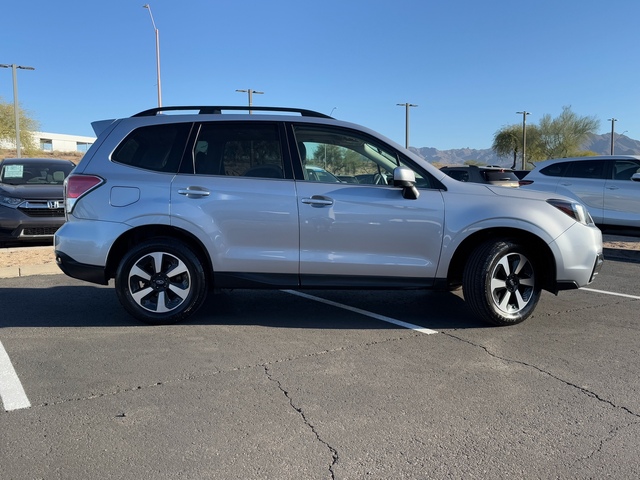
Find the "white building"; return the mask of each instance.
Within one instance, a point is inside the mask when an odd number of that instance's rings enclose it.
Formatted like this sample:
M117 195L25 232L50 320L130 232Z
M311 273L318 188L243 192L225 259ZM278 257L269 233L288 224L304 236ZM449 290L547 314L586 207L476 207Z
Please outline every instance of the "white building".
M68 152L78 152L85 153L95 141L96 137L81 136L42 132L32 132L37 145L39 145L41 150L51 152L51 151Z
M63 134L43 132L31 132L36 144L42 151L51 152L55 151L60 152L78 152L85 153L95 141L96 137L83 136ZM5 148L15 148L15 140L12 142L4 142L0 141L0 147Z

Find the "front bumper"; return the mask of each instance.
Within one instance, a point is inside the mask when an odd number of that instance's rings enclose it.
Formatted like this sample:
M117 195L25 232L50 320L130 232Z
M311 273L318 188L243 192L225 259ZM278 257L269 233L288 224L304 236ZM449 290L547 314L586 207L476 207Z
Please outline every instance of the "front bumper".
M602 267L604 260L603 252L602 233L597 227L576 223L556 239L550 246L556 252L556 290L563 290L580 288L592 283Z
M63 211L51 210L42 210L42 212L34 210L30 210L31 215L25 214L21 209L9 208L0 205L0 243L23 242L34 242L52 239L57 230L64 224L65 220Z

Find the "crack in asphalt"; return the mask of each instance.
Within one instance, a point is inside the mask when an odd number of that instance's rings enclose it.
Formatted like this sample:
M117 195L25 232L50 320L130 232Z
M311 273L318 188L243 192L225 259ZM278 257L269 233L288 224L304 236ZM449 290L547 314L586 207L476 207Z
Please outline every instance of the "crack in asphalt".
M264 364L264 370L268 380L276 384L279 389L288 401L290 405L299 415L302 419L304 423L311 431L317 440L328 449L332 457L332 461L329 470L332 479L335 479L335 475L334 468L338 461L339 457L337 449L331 446L328 442L323 439L312 423L307 417L303 409L295 405L293 399L287 390L285 389L280 381L273 377L268 364Z
M403 336L393 337L378 341L367 342L344 346L298 355L291 356L257 364L249 364L222 370L216 370L195 374L194 373L168 380L160 381L146 385L131 386L100 393L92 393L88 395L75 397L70 397L56 401L46 402L38 404L32 404L30 408L53 406L60 405L69 402L74 402L90 400L132 392L151 388L155 388L184 381L190 381L214 376L222 374L236 372L258 368L265 368L271 365L316 357L333 353L344 351L355 348L368 347L390 342L400 341L410 337L418 336L416 333Z
M604 446L609 442L614 440L618 434L626 429L635 426L640 422L631 422L625 425L618 426L609 431L607 437L600 440L599 445L592 452L573 462L572 465L576 465L585 460L590 460L603 450Z
M588 396L593 398L616 409L619 409L635 417L640 418L640 414L637 413L624 406L618 405L613 402L602 397L596 393L584 387L575 384L569 381L563 379L558 376L535 365L519 360L503 357L492 352L486 347L449 333L443 332L439 332L442 334L470 345L483 350L492 357L506 362L518 364L538 371L546 375L580 391Z
M330 452L332 460L328 469L333 479L335 479L335 467L339 460L338 450L322 438L316 427L309 419L305 413L303 408L296 405L292 396L280 381L274 377L271 367L277 364L316 357L357 348L368 347L391 342L403 341L420 335L407 332L407 334L389 338L380 341L366 342L277 359L259 364L249 364L228 369L211 371L203 373L186 375L175 379L151 384L144 386L129 387L107 392L93 394L83 397L70 398L31 406L32 407L54 406L73 401L84 401L146 389L160 387L169 384L209 377L221 374L261 368L269 381L274 383L303 422L316 438ZM640 415L629 408L602 397L593 391L564 379L542 368L527 362L501 356L493 352L487 347L448 332L439 331L439 333L453 339L483 350L487 355L508 363L518 364L535 370L568 386L602 403L640 419ZM590 459L603 450L606 444L612 441L624 430L636 425L640 422L631 422L625 425L618 426L609 431L606 437L601 439L598 444L589 454L584 456L582 460ZM115 417L125 417L127 413L121 413Z
M488 348L457 336L450 333L440 332L442 334L475 347L483 350L491 357L510 363L518 364L533 369L570 387L577 389L582 393L594 399L615 409L618 409L637 418L640 418L639 414L624 406L618 405L611 401L604 398L592 391L561 378L556 375L537 366L523 361L503 357L492 352ZM598 446L589 454L583 457L581 461L590 459L602 451L605 445L616 437L619 433L625 429L640 423L640 422L631 422L626 425L616 427L609 431L607 437L600 440Z
M297 413L319 442L327 448L332 458L331 464L328 469L332 479L336 479L334 469L339 459L338 451L326 441L322 437L313 424L308 418L302 408L295 405L293 398L280 381L274 378L270 367L282 363L295 361L300 359L311 358L347 350L357 348L368 347L386 343L400 341L421 335L409 332L405 335L388 338L378 341L360 343L348 346L343 346L290 357L277 359L269 362L240 366L226 370L216 370L205 373L188 375L168 381L158 382L144 386L129 387L103 393L93 394L83 397L69 398L53 402L48 402L37 405L32 405L31 408L61 405L68 402L84 401L122 394L145 389L161 387L169 384L195 380L201 378L212 377L220 374L236 372L258 368L262 368L268 380L276 384L279 390L285 397L291 406ZM126 412L120 412L114 417L119 418L126 418Z

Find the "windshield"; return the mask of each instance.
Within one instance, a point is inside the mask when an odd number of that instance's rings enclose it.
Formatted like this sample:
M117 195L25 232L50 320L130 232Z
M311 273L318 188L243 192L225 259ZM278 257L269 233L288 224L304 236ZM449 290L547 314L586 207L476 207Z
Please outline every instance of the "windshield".
M62 185L65 179L74 167L74 165L70 163L49 162L45 161L39 162L26 162L12 161L11 163L3 162L0 174L0 183L12 185L45 184Z

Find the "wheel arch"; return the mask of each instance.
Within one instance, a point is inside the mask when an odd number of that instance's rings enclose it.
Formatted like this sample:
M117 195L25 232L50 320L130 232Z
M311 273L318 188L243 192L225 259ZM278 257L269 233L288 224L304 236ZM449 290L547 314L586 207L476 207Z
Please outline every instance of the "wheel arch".
M447 282L449 288L461 286L464 267L472 252L480 245L490 240L501 241L512 241L523 245L531 256L540 270L538 274L541 282L541 288L554 293L557 291L556 282L556 267L554 254L546 242L534 234L517 228L497 227L480 230L473 233L466 238L458 245L450 263L447 274Z
M181 241L189 247L199 259L204 269L208 286L213 285L212 276L213 269L211 261L206 249L200 240L189 232L166 225L144 225L129 230L119 237L113 244L109 252L106 265L106 276L108 279L115 278L116 271L121 260L127 251L129 251L132 247L150 239L157 238L169 238Z

